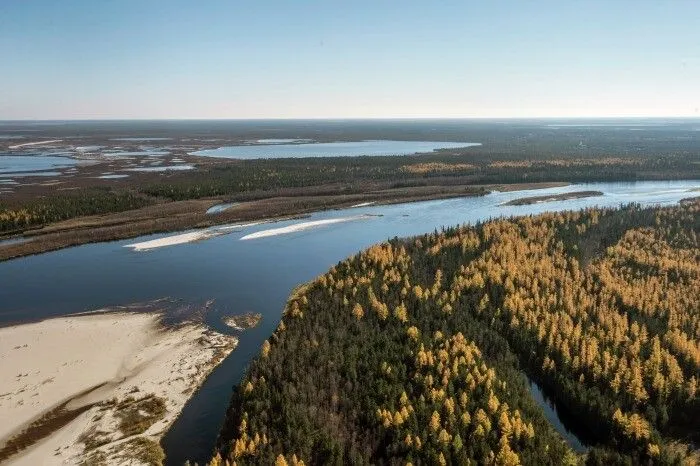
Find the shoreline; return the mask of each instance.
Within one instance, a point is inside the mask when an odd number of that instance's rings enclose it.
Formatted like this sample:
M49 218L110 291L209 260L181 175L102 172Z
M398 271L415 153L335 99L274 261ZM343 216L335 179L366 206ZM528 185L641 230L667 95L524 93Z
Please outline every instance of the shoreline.
M206 214L206 210L227 200L221 199L206 199L170 202L119 213L82 217L50 224L40 228L26 231L22 234L0 237L0 241L15 239L28 239L24 241L0 246L0 262L85 244L129 239L152 234L169 233L244 222L259 221L271 222L296 218L315 212L351 208L358 204L370 202L375 206L485 195L493 191L511 191L541 189L568 186L568 182L529 183L478 185L423 186L388 189L355 194L341 194L269 197L240 203L215 216Z
M187 401L211 372L237 346L238 338L212 331L202 323L189 321L170 326L163 325L163 312L147 313L114 311L74 315L0 328L0 417L9 421L0 424L0 461L15 464L79 463L85 460L104 460L112 464L140 462L137 453L163 455L159 441L180 414Z

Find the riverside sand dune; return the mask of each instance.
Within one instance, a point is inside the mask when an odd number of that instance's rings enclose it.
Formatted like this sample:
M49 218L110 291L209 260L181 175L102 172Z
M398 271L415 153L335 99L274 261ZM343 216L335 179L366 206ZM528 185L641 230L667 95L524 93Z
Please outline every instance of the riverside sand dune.
M216 365L235 348L237 338L210 331L203 323L186 322L168 329L161 325L161 313L141 313L109 312L57 318L0 329L0 420L0 462L6 461L10 464L77 464L88 458L104 460L109 464L142 464L146 446L156 454L162 454L158 442L183 408L187 400Z

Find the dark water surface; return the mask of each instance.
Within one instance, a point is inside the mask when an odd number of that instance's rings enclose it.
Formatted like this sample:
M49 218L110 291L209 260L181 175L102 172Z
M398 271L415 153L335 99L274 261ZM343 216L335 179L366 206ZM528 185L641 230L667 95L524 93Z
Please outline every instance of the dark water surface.
M208 460L223 419L233 385L238 383L248 363L257 353L262 343L278 325L286 299L293 288L326 271L330 266L372 244L391 237L421 234L440 227L473 222L503 215L521 215L591 206L617 206L624 203L669 204L697 194L689 191L700 186L700 181L595 183L542 190L490 194L486 196L383 206L370 206L317 213L306 219L250 226L204 241L138 252L123 246L170 235L152 235L136 239L86 245L0 263L0 325L167 297L192 301L216 300L207 322L216 329L231 332L220 320L223 315L253 312L263 314L259 327L240 333L240 345L211 375L190 401L163 441L170 465L180 465L187 459L202 463ZM504 202L525 196L556 194L582 190L599 190L604 196L522 206L500 206ZM245 240L241 238L252 233L315 221L349 217L346 222L314 226L307 230ZM575 448L578 441L550 403L539 401L552 423Z

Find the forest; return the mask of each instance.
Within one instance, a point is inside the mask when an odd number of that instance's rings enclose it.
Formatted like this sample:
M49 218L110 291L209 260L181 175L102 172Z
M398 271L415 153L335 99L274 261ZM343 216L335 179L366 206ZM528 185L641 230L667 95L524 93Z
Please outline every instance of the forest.
M488 221L471 226L455 227L408 239L394 238L340 262L323 275L293 291L276 331L267 339L234 393L211 465L238 464L486 464L507 465L530 464L698 464L700 406L700 203L697 199L672 207L643 207L633 204L614 209L590 209ZM529 380L535 381L572 415L576 430L586 433L591 447L584 453L576 453L548 422L529 390Z
M407 156L335 157L241 160L203 164L196 170L140 179L136 177L116 186L86 186L58 195L53 192L25 193L21 190L0 200L0 235L17 233L61 220L82 216L120 212L158 203L215 197L234 202L271 198L282 195L300 197L305 196L359 194L388 189L430 186L465 186L469 188L492 184L550 182L622 181L700 178L700 165L695 154L680 150L663 155L632 154L611 156L591 150L583 150L574 155L557 153L551 148L540 153L498 152L481 148L439 151L429 154Z
M31 228L59 221L77 217L137 209L153 203L143 195L129 191L115 191L108 189L91 188L74 191L69 194L55 195L48 197L36 198L15 206L4 205L0 201L0 235L24 231Z
M469 147L468 152L444 150L435 153L411 156L338 157L242 160L189 173L180 173L142 187L142 193L174 200L180 200L214 196L234 196L257 191L270 192L285 188L302 188L314 186L336 186L337 192L362 192L381 182L385 187L468 184L519 183L558 181L572 182L653 180L658 179L691 179L700 177L700 165L695 157L673 154L662 156L611 156L597 155L561 156L529 155L525 157L487 152L481 153Z

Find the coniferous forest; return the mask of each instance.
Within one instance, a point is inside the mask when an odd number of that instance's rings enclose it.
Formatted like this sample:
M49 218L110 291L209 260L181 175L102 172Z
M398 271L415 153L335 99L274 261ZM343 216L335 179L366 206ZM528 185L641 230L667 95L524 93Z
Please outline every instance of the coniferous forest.
M353 256L293 293L280 323L234 393L220 441L220 449L212 464L582 464L697 464L700 429L700 201L692 201L670 208L644 208L633 204L617 209L595 209L498 220L445 230L410 239L394 239ZM538 383L571 414L578 429L587 433L592 444L586 453L575 453L551 426L529 392L528 378Z

